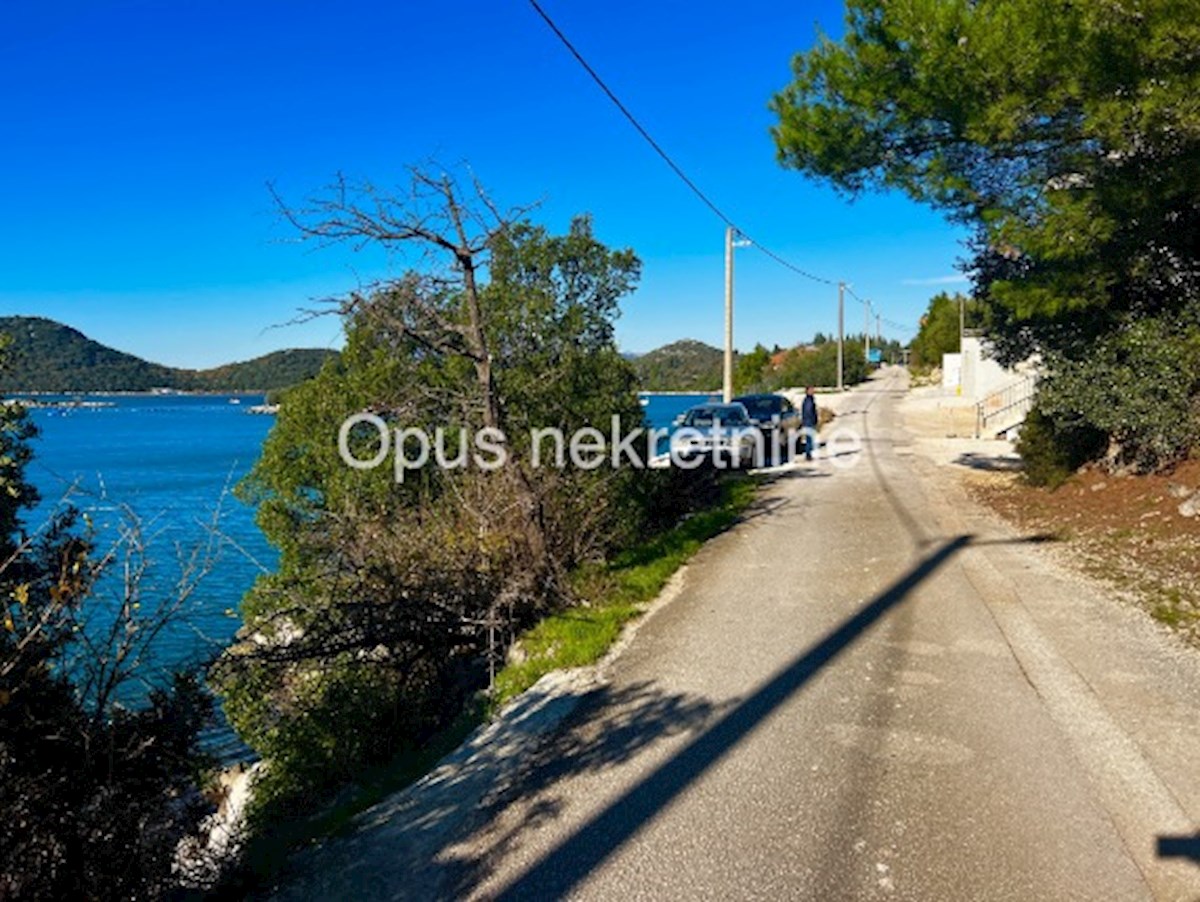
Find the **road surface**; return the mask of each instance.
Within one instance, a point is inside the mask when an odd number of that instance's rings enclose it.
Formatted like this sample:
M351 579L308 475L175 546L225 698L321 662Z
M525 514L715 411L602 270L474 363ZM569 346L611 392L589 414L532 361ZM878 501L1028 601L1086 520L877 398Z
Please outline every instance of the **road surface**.
M1149 622L1051 563L1040 536L1017 536L972 506L943 469L915 454L897 410L907 377L894 368L843 399L836 427L856 429L863 443L776 478L743 523L707 545L688 567L678 596L655 611L563 724L456 800L376 815L359 833L311 854L282 897L578 899L1200 900L1200 657ZM423 845L408 840L455 806L463 808Z

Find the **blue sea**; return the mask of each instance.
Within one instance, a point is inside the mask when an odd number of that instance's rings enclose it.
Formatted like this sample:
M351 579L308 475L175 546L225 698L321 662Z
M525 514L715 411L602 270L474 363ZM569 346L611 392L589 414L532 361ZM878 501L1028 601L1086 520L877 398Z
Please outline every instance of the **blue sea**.
M110 544L131 512L140 523L153 566L145 583L143 609L174 590L190 556L199 549L215 550L215 558L184 609L180 621L156 640L151 670L162 674L182 664L207 661L232 639L240 624L236 613L241 599L259 574L273 570L278 558L254 523L254 512L229 492L254 464L273 421L272 416L247 414L247 408L262 401L261 396L235 395L92 395L85 400L112 406L34 409L31 414L40 431L29 475L44 501L28 522L34 527L64 495L94 522L102 549ZM712 395L646 395L643 406L649 426L663 427L688 408ZM204 737L211 750L228 760L246 753L227 726L220 725ZM101 587L99 604L111 603L121 585L117 567Z

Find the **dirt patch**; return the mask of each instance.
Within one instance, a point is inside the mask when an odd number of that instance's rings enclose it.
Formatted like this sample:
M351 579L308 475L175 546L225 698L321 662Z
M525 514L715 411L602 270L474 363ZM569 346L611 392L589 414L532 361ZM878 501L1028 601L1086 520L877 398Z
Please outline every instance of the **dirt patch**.
M1169 476L1114 477L1094 467L1086 468L1054 491L1024 485L1017 473L965 473L963 478L971 495L1023 531L1053 534L1062 540L1059 547L1072 565L1122 591L1160 621L1178 630L1192 642L1200 646L1200 517L1186 518L1177 510L1187 493L1200 493L1200 459L1185 463Z

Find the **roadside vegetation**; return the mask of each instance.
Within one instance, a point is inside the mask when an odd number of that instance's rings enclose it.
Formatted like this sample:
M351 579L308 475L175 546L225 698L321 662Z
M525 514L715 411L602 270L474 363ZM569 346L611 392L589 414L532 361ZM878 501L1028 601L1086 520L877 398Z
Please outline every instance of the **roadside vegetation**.
M691 474L662 475L690 493L697 510L674 527L658 533L606 560L582 564L569 575L574 592L569 606L542 619L518 636L508 650L508 660L495 675L490 689L470 697L449 722L420 745L403 747L387 761L359 766L332 797L315 799L303 817L261 819L257 833L252 837L241 872L230 872L225 889L245 891L268 882L285 867L288 856L296 849L349 828L354 817L419 779L508 702L552 671L596 664L612 647L626 625L640 616L681 566L708 540L732 526L754 497L756 484L751 477L727 474L719 480L711 469Z
M544 619L517 639L508 664L497 674L490 703L496 708L534 684L540 677L551 671L595 663L605 654L619 636L625 624L643 612L646 605L660 593L674 573L709 539L732 526L754 497L754 483L750 477L731 474L718 481L711 470L685 476L677 473L674 478L691 482L690 491L695 494L704 481L712 480L705 494L717 496L712 506L701 508L674 527L615 555L608 561L583 564L571 576L578 604Z
M141 899L165 897L177 887L176 846L212 810L198 791L209 763L199 749L199 733L211 714L212 702L195 673L155 681L148 657L154 638L178 613L208 564L201 556L182 577L173 595L153 591L145 543L136 522L125 522L118 537L100 547L90 527L71 506L59 505L43 524L27 523L39 498L25 478L37 429L20 405L0 404L0 813L0 899ZM124 574L115 584L100 581L109 570Z
M520 211L503 212L480 190L414 168L408 185L391 195L344 184L300 207L281 206L301 235L315 241L374 241L420 264L399 277L347 295L335 309L346 329L346 349L313 379L289 390L260 460L237 491L258 508L258 523L281 554L277 571L261 578L242 603L243 630L210 673L231 724L265 762L254 784L247 862L260 876L276 868L289 847L345 822L351 814L410 780L484 714L549 669L594 661L700 543L731 523L751 490L747 482L721 481L714 472L638 468L626 458L591 469L534 465L531 429L555 428L567 437L591 426L609 436L613 414L630 430L643 422L634 369L616 350L613 333L618 300L636 286L641 266L633 251L609 249L595 238L589 218L576 218L564 234L553 234ZM418 429L443 438L443 460L461 464L396 467L396 455L415 455L417 438L392 440L382 467L354 469L339 452L339 434L347 418L366 413L390 430ZM343 435L357 460L375 458L381 441L378 427L362 421ZM508 454L490 469L479 464L475 437L487 429L502 433Z
M776 147L781 164L825 179L851 195L865 190L898 188L974 230L971 258L964 265L999 360L1008 364L1040 354L1044 373L1037 403L1045 430L1030 447L1061 444L1061 460L1072 463L1079 436L1100 433L1105 439L1098 453L1109 472L1157 472L1177 466L1200 444L1200 72L1195 60L1200 28L1193 4L1164 0L1127 4L1071 0L1053 5L1031 0L888 3L878 0L849 0L846 35L838 41L827 39L793 59L794 81L774 97Z

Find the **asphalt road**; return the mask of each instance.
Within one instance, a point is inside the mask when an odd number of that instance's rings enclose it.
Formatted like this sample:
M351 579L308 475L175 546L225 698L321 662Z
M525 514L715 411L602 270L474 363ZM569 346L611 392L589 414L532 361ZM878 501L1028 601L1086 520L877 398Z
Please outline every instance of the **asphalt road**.
M383 817L312 862L325 881L293 884L291 897L428 898L1061 900L1200 899L1200 655L1053 564L1042 537L1016 535L971 506L943 470L913 453L896 410L906 376L895 369L846 398L835 425L862 434L863 444L776 478L744 522L706 546L687 570L681 592L642 623L637 635L560 727L512 760L416 868Z

